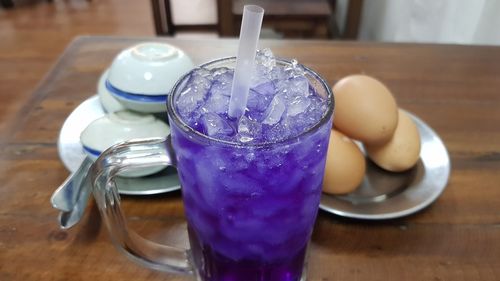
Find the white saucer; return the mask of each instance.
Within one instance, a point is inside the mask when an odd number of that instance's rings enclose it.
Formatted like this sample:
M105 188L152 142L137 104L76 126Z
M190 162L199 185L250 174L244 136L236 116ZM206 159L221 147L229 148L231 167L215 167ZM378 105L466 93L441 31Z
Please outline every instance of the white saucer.
M92 96L77 107L66 119L61 129L58 141L58 148L59 156L65 167L71 172L75 172L85 157L82 144L80 142L80 134L91 122L105 115L105 111L101 105L98 96ZM180 185L176 170L173 168L169 167L161 172L150 176L138 178L125 178L117 177L117 183L118 189L121 194L132 195L149 195L168 192L180 189Z
M415 122L419 131L421 139L421 150L420 159L416 166L408 171L401 173L388 172L378 167L372 162L368 160L367 173L362 184L355 192L341 196L331 195L323 193L321 198L320 209L343 217L372 220L392 219L409 215L419 211L428 206L438 198L447 185L450 173L450 161L448 153L441 139L427 124L413 114L407 112Z

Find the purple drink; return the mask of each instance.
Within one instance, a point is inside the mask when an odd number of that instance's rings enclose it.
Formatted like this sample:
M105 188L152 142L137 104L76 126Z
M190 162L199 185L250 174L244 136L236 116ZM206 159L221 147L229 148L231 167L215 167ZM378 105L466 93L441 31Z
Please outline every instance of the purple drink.
M225 67L235 63L233 59L225 59L213 62L193 71L178 82L172 94L168 108L170 116L177 120L171 123L172 146L176 148L177 167L183 190L183 198L188 222L192 256L202 281L256 280L281 281L301 280L306 250L318 209L333 111L333 97L328 87L318 75L294 62L276 61L268 50L257 54L257 65L245 113L240 119L229 118L227 114L233 71Z

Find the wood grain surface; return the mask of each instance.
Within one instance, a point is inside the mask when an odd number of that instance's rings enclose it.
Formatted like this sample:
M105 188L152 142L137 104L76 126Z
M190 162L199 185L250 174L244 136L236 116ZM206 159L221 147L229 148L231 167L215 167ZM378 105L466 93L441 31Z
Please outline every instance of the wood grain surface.
M294 58L317 71L331 84L347 74L364 73L379 78L392 90L400 106L414 113L427 122L442 138L450 153L452 170L448 186L440 198L427 209L405 218L380 222L370 222L346 219L320 211L312 239L309 263L309 281L347 280L500 280L500 47L399 44L381 44L327 41L282 41L261 41L261 47L270 47L277 56ZM51 208L49 199L53 191L68 175L58 156L56 143L59 131L66 117L83 101L96 93L96 81L120 50L139 41L156 40L170 43L184 49L197 64L217 57L236 55L236 40L183 40L147 38L80 37L70 44L57 63L13 119L7 123L0 139L0 280L191 280L187 277L153 271L131 262L114 248L100 219L95 206L92 202L82 222L68 231L61 231L56 223L57 211ZM130 226L141 234L157 241L187 247L184 216L180 191L157 196L122 198Z
M2 99L0 106L0 135L4 134L3 128L15 113L21 109L29 96L36 87L41 78L45 75L67 45L75 36L87 34L99 35L142 36L151 36L155 34L151 7L149 1L123 0L83 1L52 1L14 0L15 7L11 9L0 9L0 92Z

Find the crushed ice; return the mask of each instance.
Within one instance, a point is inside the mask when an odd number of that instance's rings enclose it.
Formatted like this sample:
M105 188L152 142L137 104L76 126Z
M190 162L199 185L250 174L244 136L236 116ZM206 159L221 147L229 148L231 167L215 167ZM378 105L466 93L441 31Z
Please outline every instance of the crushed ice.
M238 120L230 119L227 114L234 71L225 67L209 70L200 68L193 71L187 86L181 93L177 101L179 111L184 118L191 119L188 123L193 124L200 124L200 129L210 136L220 136L241 142L251 142L282 139L299 132L319 121L326 107L326 102L315 94L310 84L303 66L293 59L290 65L285 67L276 67L277 62L272 52L268 49L257 51L256 58L256 66L252 77L250 90L245 114Z

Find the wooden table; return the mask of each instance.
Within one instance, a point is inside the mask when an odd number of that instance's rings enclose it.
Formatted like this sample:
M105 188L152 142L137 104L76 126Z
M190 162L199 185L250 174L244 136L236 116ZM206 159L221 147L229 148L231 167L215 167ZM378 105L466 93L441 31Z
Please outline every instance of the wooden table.
M261 46L271 47L276 55L294 58L320 72L331 85L342 76L354 73L370 74L384 81L392 90L400 106L415 113L435 129L448 147L452 163L452 173L447 189L433 205L417 214L397 220L370 222L345 219L320 211L312 239L309 267L309 280L319 281L336 280L500 280L500 47L474 47L443 45L381 44L323 41L262 41ZM159 40L169 42L183 48L197 63L236 53L236 40L197 41L139 38L79 37L70 45L13 122L7 124L7 134L1 136L0 175L0 280L189 280L185 277L153 271L131 262L113 247L93 202L81 224L68 231L59 230L56 220L57 213L48 202L52 192L69 175L58 158L56 142L63 121L77 105L95 93L97 78L122 48L143 40ZM185 224L180 192L150 197L123 197L124 206L131 226L140 233L158 241L186 245Z

